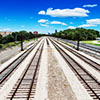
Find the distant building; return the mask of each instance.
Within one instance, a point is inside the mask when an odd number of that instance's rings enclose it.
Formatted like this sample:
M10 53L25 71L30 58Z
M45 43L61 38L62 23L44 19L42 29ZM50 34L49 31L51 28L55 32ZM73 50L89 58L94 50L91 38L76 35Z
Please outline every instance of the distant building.
M50 35L50 33L47 34Z
M99 36L98 38L95 39L99 41L100 41L100 40Z
M57 30L55 30L55 33L57 33Z
M34 31L33 34L38 34L38 31Z
M13 33L11 32L4 32L0 31L0 33L3 37L8 35Z

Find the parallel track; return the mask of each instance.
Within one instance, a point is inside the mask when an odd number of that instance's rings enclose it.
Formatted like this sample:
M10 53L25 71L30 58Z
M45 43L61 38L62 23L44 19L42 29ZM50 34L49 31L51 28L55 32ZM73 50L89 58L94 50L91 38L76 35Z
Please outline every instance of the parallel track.
M38 75L38 74L40 63L42 53L44 44L44 43L43 41L35 53L30 63L24 71L19 79L12 90L9 95L10 96L6 98L9 100L13 100L17 99L24 100L28 100L34 98L34 97L36 86Z
M39 41L35 43L32 47L29 48L22 54L10 64L6 67L0 72L0 88L9 78L9 77L13 72L13 71L17 69L19 64L27 57L30 53L37 45L41 40L39 40Z
M50 38L50 40L55 47L62 56L66 62L75 74L77 77L81 82L87 90L91 97L95 100L100 100L100 82L98 82L96 78L95 78L86 70L77 62L71 57L61 48L52 40Z
M100 72L100 64L99 64L92 60L81 54L70 48L64 45L59 42L54 40L56 42L66 49L67 50L72 53L76 56L83 60L85 62L89 65L91 66L99 72Z
M100 53L100 48L95 46L89 45L82 43L80 43L80 47L82 47L90 50L95 52ZM77 43L73 41L65 40L66 42L74 45L77 45ZM63 40L62 39L62 41L63 41Z
M47 40L46 38L47 44L49 46L48 38Z

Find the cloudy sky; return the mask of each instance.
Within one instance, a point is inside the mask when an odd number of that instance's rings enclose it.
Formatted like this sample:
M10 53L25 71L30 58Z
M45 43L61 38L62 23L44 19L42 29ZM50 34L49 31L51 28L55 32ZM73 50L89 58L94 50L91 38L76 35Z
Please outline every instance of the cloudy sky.
M0 0L0 31L18 31L22 30L33 31L38 31L41 33L46 33L50 32L51 34L56 28L58 31L63 30L70 28L82 27L87 28L95 29L100 31L100 0Z

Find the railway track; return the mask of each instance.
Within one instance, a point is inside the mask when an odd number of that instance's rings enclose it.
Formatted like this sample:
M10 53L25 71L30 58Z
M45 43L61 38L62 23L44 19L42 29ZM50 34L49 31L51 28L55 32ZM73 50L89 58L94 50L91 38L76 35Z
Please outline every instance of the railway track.
M86 89L90 95L94 100L100 100L100 82L99 82L94 78L96 77L94 77L86 70L77 62L71 57L61 48L52 40L50 38L50 40L54 46L62 56L66 62L69 66L80 81Z
M9 100L13 100L17 99L24 100L28 100L34 98L34 97L36 86L38 75L40 64L41 57L43 49L44 43L44 41L43 41L35 53L30 63L24 71L19 79L15 85L7 98Z
M100 64L99 64L92 60L81 54L70 48L64 45L59 42L54 40L56 42L59 44L67 50L72 53L76 56L82 60L95 69L99 72L100 72Z
M47 44L49 46L48 38L47 40L46 38Z
M80 47L82 47L90 50L95 52L100 53L100 48L95 46L90 45L82 43L80 43ZM77 45L77 43L73 41L66 40L63 42L71 43L69 44ZM62 41L63 41L63 40L62 39Z
M0 72L0 86L1 88L4 84L9 78L18 67L18 66L30 53L37 45L41 40L39 40L39 41L34 44L34 45L29 48L22 54L10 64L6 67Z

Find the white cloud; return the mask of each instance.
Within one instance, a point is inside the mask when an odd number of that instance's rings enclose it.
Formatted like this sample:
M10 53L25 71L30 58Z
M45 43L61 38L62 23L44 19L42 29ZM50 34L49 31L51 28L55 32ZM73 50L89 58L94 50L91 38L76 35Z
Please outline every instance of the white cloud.
M48 8L46 12L45 11L41 11L37 14L48 15L49 15L53 17L84 17L89 16L86 14L90 12L89 11L82 8L66 9L58 9Z
M91 20L86 20L86 24L80 25L77 27L95 27L100 24L100 19L89 19Z
M41 26L50 27L48 25L44 24L40 24Z
M96 27L98 25L88 24L84 24L79 26L77 27Z
M87 5L83 5L83 7L96 7L98 5L96 4L92 4L94 5L89 4Z
M51 24L56 24L67 25L66 23L58 21L52 21Z
M42 11L38 12L38 14L40 14L45 15L45 11Z
M3 28L5 29L0 29L0 31L11 31L11 29L9 28Z
M97 24L95 25L100 24L100 19L89 19L91 20L86 20L88 24Z
M48 20L42 19L41 19L37 21L39 22L37 23L43 23L48 22Z
M68 29L75 29L77 27L71 26L69 26Z

